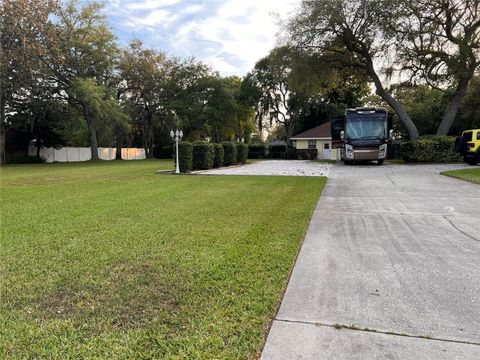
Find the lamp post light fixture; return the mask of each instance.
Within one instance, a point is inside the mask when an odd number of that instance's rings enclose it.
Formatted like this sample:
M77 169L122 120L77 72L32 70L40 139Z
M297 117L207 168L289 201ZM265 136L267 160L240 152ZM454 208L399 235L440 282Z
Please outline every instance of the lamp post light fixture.
M176 147L175 156L176 154L176 168L175 173L178 174L180 173L179 166L179 161L178 146L178 142L182 139L183 135L183 131L178 129L174 132L172 129L170 132L170 137L175 141Z

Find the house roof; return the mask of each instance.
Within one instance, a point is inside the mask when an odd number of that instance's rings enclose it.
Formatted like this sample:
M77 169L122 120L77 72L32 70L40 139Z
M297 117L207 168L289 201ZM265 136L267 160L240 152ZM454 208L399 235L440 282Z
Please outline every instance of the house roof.
M331 129L330 122L327 122L327 123L320 125L308 130L298 134L293 137L292 136L292 140L301 139L310 139L327 138L331 138Z

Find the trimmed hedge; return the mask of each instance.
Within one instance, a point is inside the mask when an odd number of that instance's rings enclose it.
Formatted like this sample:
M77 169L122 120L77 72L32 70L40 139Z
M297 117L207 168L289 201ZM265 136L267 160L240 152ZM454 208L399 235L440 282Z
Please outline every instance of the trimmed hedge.
M223 142L222 144L224 151L224 161L223 166L228 166L233 165L237 163L237 148L234 142Z
M237 152L237 163L245 164L247 160L249 151L249 146L246 144L239 142L237 144L236 142Z
M268 158L275 159L279 159L286 158L286 146L284 145L270 145L268 148Z
M263 144L257 144L255 145L249 145L249 147L248 158L253 159L262 159L267 157L266 151L267 149L265 145Z
M316 149L300 149L290 148L287 150L286 157L287 159L300 160L316 160L318 155L318 150Z
M400 149L402 159L406 162L455 162L462 161L462 157L458 154L455 153L454 148L455 139L447 136L425 136L412 141L407 141L402 143Z
M316 149L296 149L296 158L300 160L316 160L318 156L318 150Z
M46 160L39 156L30 156L26 155L8 156L7 154L6 163L9 164L33 164L44 163Z
M288 148L286 154L286 159L293 159L293 160L297 159L297 150L294 148Z
M214 148L212 144L208 142L204 141L197 141L192 144L192 168L195 170L203 170L212 169L214 162Z
M185 173L190 172L192 169L192 144L188 142L179 142L178 146L179 150L179 164L180 172Z
M220 144L213 144L214 150L214 154L213 167L216 168L223 166L224 162L224 149L222 145Z

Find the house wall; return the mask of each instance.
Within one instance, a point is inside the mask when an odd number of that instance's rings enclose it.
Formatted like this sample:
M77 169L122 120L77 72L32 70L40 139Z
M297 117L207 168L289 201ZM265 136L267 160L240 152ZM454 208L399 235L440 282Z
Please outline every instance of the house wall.
M332 149L331 139L323 139L321 140L317 139L316 142L316 147L318 151L318 159L324 159L323 157L323 153L324 143L329 143L330 145L330 157L326 160L336 160L337 158L337 149ZM295 144L296 149L308 149L308 140L297 140L296 139Z

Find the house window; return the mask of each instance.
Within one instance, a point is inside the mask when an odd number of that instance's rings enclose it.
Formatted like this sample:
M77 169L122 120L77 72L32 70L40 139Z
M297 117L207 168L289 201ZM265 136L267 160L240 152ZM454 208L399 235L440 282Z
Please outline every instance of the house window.
M316 149L316 140L308 140L308 148L311 149Z
M324 143L324 149L326 150L330 149L330 143Z

